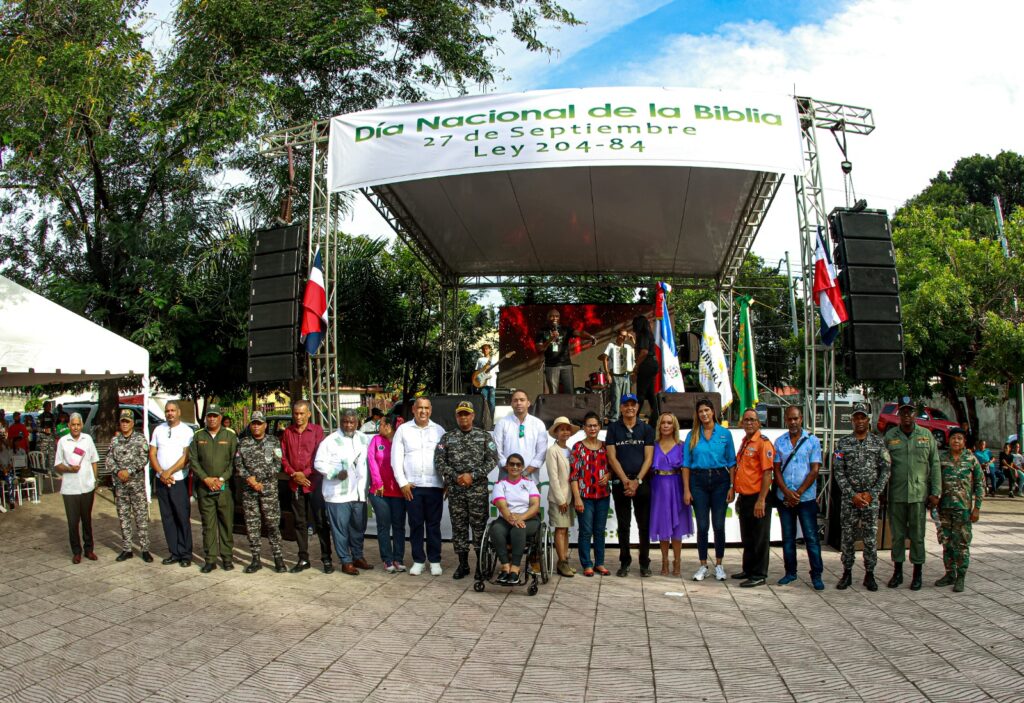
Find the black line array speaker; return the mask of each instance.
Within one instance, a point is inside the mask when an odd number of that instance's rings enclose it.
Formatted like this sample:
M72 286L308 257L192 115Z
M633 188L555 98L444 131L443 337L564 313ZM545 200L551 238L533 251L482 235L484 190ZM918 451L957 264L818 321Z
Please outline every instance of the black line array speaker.
M485 416L485 404L483 395L446 395L430 396L431 406L431 421L437 423L446 431L452 431L457 428L455 409L460 402L467 401L473 404L474 410L474 426L483 429ZM411 406L408 421L412 422Z
M849 319L844 328L844 363L848 375L857 380L898 380L904 378L903 336L898 277L888 214L883 210L856 210L836 207L829 215L829 226L835 245L835 258L839 271L838 277Z
M672 413L679 422L681 429L693 429L693 419L696 403L702 398L706 398L711 401L716 417L722 419L721 396L716 392L685 392L681 393L658 393L659 409L663 413Z
M298 344L302 285L306 266L307 230L301 224L264 230L257 232L251 274L248 345L248 381L252 383L274 381L290 381L300 376L300 352Z
M601 418L603 406L602 393L564 394L541 394L536 397L530 407L529 412L542 420L547 426L558 417L565 416L576 425L582 425L585 415L589 412L594 412Z

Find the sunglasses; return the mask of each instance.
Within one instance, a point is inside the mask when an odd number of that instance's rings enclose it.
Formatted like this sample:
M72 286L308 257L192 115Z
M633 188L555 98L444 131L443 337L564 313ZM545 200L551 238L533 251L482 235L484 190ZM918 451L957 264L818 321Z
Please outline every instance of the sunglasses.
M524 438L525 436L525 425L521 424L520 426L519 424L519 432L518 437L520 438Z
M521 468L525 465L523 463L515 462L508 462L507 465L508 468L512 468L516 467Z

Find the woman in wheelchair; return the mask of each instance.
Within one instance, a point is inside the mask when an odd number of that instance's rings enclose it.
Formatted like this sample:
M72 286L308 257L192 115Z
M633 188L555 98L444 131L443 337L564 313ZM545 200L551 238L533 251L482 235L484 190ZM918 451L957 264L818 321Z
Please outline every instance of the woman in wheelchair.
M490 539L499 560L501 572L496 580L497 585L512 586L519 584L521 564L528 540L536 536L540 525L539 514L540 493L535 483L529 479L521 477L526 463L521 455L513 453L508 458L506 464L507 477L495 484L491 496L491 502L499 510L500 518L491 523ZM511 544L511 559L508 551Z

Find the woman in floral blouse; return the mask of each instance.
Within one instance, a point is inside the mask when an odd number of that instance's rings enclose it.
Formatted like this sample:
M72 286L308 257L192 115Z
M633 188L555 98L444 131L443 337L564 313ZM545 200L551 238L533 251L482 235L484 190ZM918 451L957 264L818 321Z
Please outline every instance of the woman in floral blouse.
M607 576L609 572L604 566L605 527L609 512L610 494L608 486L608 467L605 443L598 438L601 426L600 419L596 413L590 412L585 417L583 427L586 437L572 447L570 483L576 512L580 514L578 544L578 551L584 576L592 577L595 572ZM593 548L593 561L591 561L591 544Z

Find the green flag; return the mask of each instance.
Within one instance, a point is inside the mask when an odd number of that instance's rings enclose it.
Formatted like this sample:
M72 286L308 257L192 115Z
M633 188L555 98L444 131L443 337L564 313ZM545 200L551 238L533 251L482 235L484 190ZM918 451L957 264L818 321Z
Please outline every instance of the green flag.
M749 296L738 296L737 300L740 306L738 338L738 345L734 365L733 383L740 412L757 405L758 397L754 351L753 335L750 323L749 305L752 300Z

